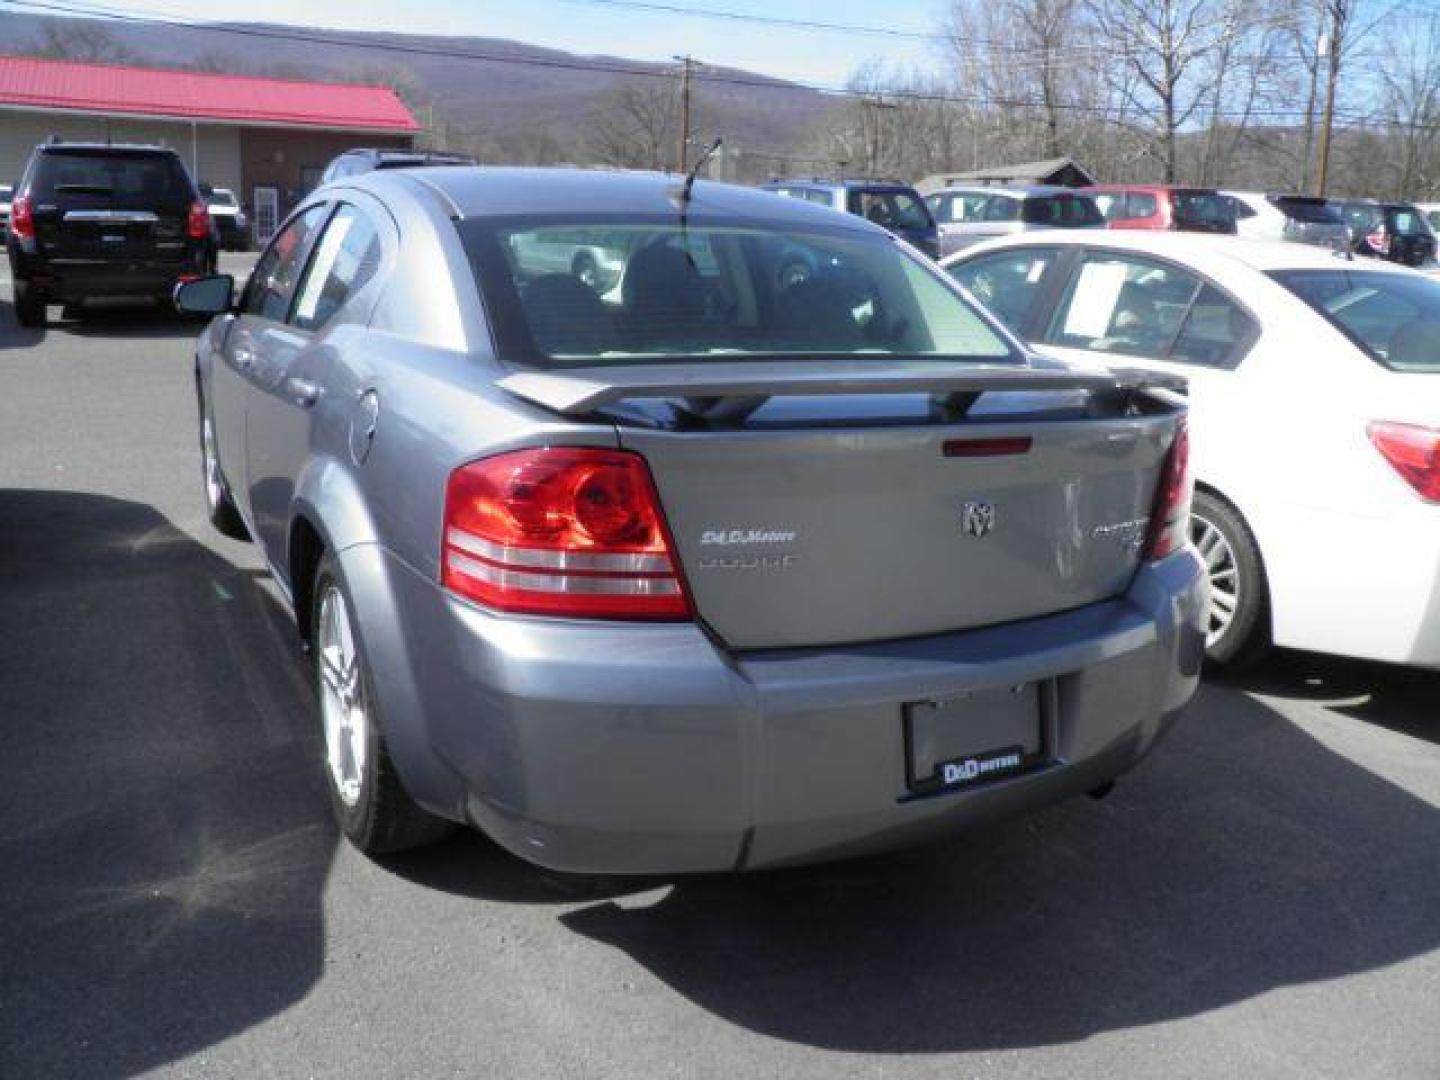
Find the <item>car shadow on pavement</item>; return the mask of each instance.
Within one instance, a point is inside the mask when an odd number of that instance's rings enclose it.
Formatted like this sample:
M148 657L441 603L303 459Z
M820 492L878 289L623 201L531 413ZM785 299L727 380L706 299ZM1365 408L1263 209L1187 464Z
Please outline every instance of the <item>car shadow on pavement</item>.
M1440 676L1424 669L1305 653L1284 651L1275 653L1264 665L1247 674L1238 684L1263 696L1315 703L1335 713L1350 716L1419 739L1440 744L1440 713L1435 709Z
M840 1051L909 1053L1016 1048L1073 1042L1093 1034L1190 1017L1288 986L1365 972L1419 956L1440 947L1440 810L1330 750L1270 708L1234 688L1207 684L1176 732L1104 801L1076 800L929 848L879 859L726 879L680 880L648 907L595 902L559 916L574 932L623 951L692 1002L731 1022L772 1037Z
M0 489L0 930L0 1077L128 1077L214 1044L284 1010L307 994L323 968L322 889L336 845L309 719L311 705L290 622L251 577L192 540L149 506L90 494Z
M156 306L131 306L88 306L72 311L68 309L62 320L51 319L51 329L83 337L165 338L195 339L205 327L207 319L184 315Z

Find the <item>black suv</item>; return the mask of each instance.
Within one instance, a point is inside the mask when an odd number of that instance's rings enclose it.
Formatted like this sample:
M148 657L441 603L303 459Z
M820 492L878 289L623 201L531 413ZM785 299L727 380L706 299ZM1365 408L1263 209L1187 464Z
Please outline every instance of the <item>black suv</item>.
M1342 216L1350 231L1351 247L1356 254L1383 259L1413 267L1425 265L1436 259L1437 239L1424 215L1414 205L1406 203L1384 203L1362 199L1330 200L1328 205Z
M320 179L322 184L344 177L361 174L380 169L386 169L431 166L473 166L477 164L476 160L464 155L437 151L394 149L356 148L345 151L330 161Z
M154 146L57 143L39 145L31 154L15 191L6 236L17 320L26 327L44 326L47 303L76 304L99 297L153 298L168 306L176 284L215 272L218 244L206 203L175 151Z

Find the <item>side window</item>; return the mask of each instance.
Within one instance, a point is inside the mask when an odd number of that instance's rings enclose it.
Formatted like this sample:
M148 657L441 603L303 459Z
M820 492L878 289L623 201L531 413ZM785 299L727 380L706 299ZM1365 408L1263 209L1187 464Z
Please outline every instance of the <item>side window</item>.
M1156 198L1153 194L1140 192L1131 192L1126 196L1127 202L1126 218L1148 218L1154 216L1158 211L1158 203Z
M241 307L246 314L276 321L284 321L289 309L290 300L299 277L312 233L323 221L327 208L323 203L310 208L294 219L279 233L256 265L247 284Z
M1018 219L1020 207L1020 200L1014 198L1001 196L994 196L989 199L985 206L984 213L984 220L988 222L1010 222Z
M948 272L1012 331L1023 337L1028 323L1043 290L1053 278L1052 270L1059 258L1058 248L1028 248L999 252L982 256L950 267Z
M1202 285L1195 275L1168 265L1138 258L1102 252L1086 253L1051 321L1045 340L1054 345L1130 356L1162 358L1168 354Z
M1232 367L1238 362L1240 349L1252 340L1258 327L1250 315L1217 289L1207 284L1202 288L1192 304L1171 350L1170 360L1212 367Z
M319 239L299 293L291 323L300 329L317 330L327 322L352 294L370 280L378 266L381 250L378 234L367 217L350 204L341 204Z

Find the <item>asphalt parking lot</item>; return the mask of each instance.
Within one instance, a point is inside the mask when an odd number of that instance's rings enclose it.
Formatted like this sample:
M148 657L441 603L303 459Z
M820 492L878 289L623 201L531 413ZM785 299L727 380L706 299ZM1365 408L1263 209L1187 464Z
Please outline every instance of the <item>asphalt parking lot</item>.
M1208 684L1175 734L1105 801L1080 800L920 851L836 866L747 877L666 881L567 878L531 869L469 834L380 866L336 841L319 764L319 734L293 633L252 548L217 537L203 520L190 359L196 326L141 311L98 311L36 333L18 329L0 281L0 998L0 1077L682 1077L787 1076L1428 1078L1440 1075L1440 686L1435 675L1307 656L1283 655L1238 683Z

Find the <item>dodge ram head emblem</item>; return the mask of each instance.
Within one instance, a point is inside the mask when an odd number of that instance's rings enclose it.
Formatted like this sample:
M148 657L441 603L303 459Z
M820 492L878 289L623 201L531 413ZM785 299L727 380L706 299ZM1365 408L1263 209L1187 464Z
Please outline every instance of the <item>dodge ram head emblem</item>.
M966 502L962 508L961 519L962 530L968 537L981 538L992 531L996 522L996 512L992 503L976 500Z

